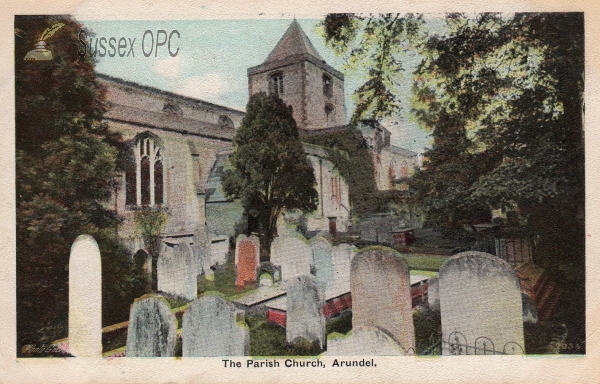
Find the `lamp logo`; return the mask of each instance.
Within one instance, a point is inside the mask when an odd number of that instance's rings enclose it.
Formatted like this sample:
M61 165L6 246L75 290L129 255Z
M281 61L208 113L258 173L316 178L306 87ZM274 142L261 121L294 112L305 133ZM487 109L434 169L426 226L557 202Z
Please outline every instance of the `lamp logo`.
M45 61L52 60L53 58L52 52L46 48L46 40L56 33L56 32L66 24L62 23L57 23L52 26L46 29L42 34L34 50L29 51L25 56L24 61Z

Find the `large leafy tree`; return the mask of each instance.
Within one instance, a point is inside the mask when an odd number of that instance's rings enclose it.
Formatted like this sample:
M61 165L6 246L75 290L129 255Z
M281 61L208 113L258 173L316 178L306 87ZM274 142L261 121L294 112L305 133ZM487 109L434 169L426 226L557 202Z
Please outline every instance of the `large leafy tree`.
M316 183L313 170L304 152L296 124L292 116L292 109L279 98L261 93L251 96L246 109L246 115L234 139L234 153L230 159L233 169L225 172L223 178L223 185L225 193L232 198L239 199L247 212L257 217L266 240L265 245L267 253L276 231L276 226L280 213L284 210L298 210L309 212L316 210L318 196L315 187Z
M524 222L540 236L540 255L544 256L547 265L554 265L557 257L575 262L583 261L583 227L584 193L582 122L583 80L583 14L565 14L519 14L511 16L483 14L472 17L456 14L447 15L444 23L423 22L420 16L383 15L379 17L361 17L347 14L327 16L323 23L325 40L348 59L350 66L358 64L367 68L365 82L357 91L358 104L354 118L395 116L400 106L399 93L392 87L400 81L399 69L405 50L413 50L422 60L413 75L412 110L420 124L433 134L432 148L425 153L424 169L415 175L413 184L419 191L419 198L430 219L448 227L483 218L491 209L502 208L519 212ZM368 101L369 108L362 107L360 101Z
M82 233L92 234L101 247L103 271L104 323L110 323L120 317L113 310L122 310L118 304L123 298L126 291L132 287L127 275L129 266L126 254L116 240L115 230L118 220L109 201L113 188L117 187L115 180L125 161L120 136L109 131L101 119L106 110L105 91L95 78L93 60L77 55L78 34L82 26L70 17L17 17L15 19L15 118L17 221L17 296L18 344L48 342L54 338L66 336L66 316L68 309L68 262L71 243ZM45 31L54 26L54 34L46 39L46 48L52 52L54 60L40 61L23 61L28 52L34 49ZM64 25L57 29L59 23Z

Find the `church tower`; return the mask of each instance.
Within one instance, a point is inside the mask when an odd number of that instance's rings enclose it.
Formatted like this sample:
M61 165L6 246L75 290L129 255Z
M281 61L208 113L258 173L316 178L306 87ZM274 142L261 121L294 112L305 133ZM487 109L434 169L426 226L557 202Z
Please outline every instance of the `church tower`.
M300 130L313 131L346 125L344 98L344 78L343 74L327 64L316 50L295 18L278 43L262 64L248 69L249 96L261 92L278 95L285 103L293 107L293 116Z

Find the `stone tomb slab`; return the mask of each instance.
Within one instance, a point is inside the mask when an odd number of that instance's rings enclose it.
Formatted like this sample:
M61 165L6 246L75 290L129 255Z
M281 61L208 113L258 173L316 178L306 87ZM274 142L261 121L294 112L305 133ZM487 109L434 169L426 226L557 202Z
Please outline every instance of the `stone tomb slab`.
M462 252L449 258L439 270L439 286L442 329L442 351L444 355L457 354L524 354L524 341L522 307L522 301L519 280L513 268L505 261L493 255L481 252Z
M127 336L126 357L173 357L176 339L176 329L177 323L176 318L168 304L164 298L160 296L151 294L143 296L136 300L131 308Z
M374 326L385 332L397 342L407 353L415 353L415 338L412 314L411 288L408 267L397 252L389 248L383 247L370 247L362 250L355 256L351 263L351 288L353 312L352 327Z
M249 334L247 328L237 322L238 313L233 306L221 297L206 295L195 300L185 312L183 316L182 327L182 351L183 357L228 356L248 356Z

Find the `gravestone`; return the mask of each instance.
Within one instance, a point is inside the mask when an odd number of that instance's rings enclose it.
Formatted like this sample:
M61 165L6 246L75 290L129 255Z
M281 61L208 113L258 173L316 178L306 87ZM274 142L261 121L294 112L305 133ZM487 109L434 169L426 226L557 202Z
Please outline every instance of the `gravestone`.
M365 356L402 356L406 355L401 346L383 331L375 327L355 327L348 335L333 337L328 337L327 350L323 355L326 356L354 356L358 355Z
M178 244L171 244L163 242L157 264L158 290L167 293L189 300L193 300L197 295L197 270L198 270L190 244L186 242L182 242Z
M272 242L271 249L271 263L280 267L280 277L283 284L296 277L306 275L310 275L310 267L312 251L306 239L300 235L289 237L278 237Z
M94 238L88 235L80 235L72 245L69 262L69 311L68 322L69 352L76 357L102 357L102 334L101 313L102 303L101 256L98 246Z
M229 250L229 242L227 236L216 236L218 237L213 237L210 248L211 252L211 260L210 264L211 266L215 264L223 265L226 263Z
M428 280L428 305L431 310L435 311L439 311L440 309L439 283L439 277L433 277Z
M449 258L441 267L439 273L439 283L443 354L485 354L498 353L517 354L524 353L524 343L522 301L519 279L511 266L505 261L493 255L481 252L463 252Z
M255 240L251 238L244 238L236 245L236 257L238 261L236 264L236 281L235 283L236 287L244 287L246 283L256 283L258 270L260 265L259 256L260 249Z
M318 286L320 291L324 294L333 285L334 277L334 270L332 256L332 248L329 242L325 239L321 237L313 237L309 242L311 249L311 261L315 271L315 281Z
M185 312L183 316L182 327L182 353L184 357L229 356L248 356L249 334L247 328L239 324L237 318L238 314L233 305L219 297L205 295L195 300Z
M161 296L149 294L135 300L130 311L129 323L127 335L126 357L170 357L174 356L175 343L177 338L176 329L177 323L176 318L165 299Z
M244 234L240 234L236 237L236 241L235 244L236 244L234 256L234 261L236 267L238 265L239 255L239 243L248 237Z
M286 326L286 340L288 344L294 344L304 338L310 342L316 342L322 350L326 344L325 318L323 312L323 308L324 302L321 293L312 276L305 275L296 277L288 281L287 297Z
M406 351L411 354L415 352L415 338L412 314L412 302L410 292L410 281L408 267L399 254L391 249L383 247L370 247L360 251L351 262L351 289L353 310L352 327L371 326L378 327L390 336Z
M350 264L352 255L351 254L352 250L350 245L344 243L332 248L332 256L334 271L334 282L333 287L337 292L344 293L350 291Z

